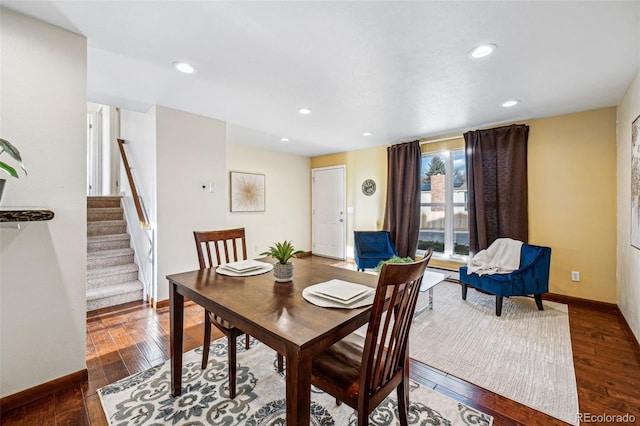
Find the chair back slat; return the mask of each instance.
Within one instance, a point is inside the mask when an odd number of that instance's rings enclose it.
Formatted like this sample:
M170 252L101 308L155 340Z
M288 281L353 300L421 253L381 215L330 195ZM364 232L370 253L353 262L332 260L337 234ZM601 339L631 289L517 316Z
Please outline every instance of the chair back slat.
M245 232L245 228L237 228L235 229L212 231L194 231L194 235L197 251L200 269L211 268L226 263L247 259ZM239 258L238 251L238 244L242 249L242 258ZM229 243L232 245L233 253L233 258L230 257ZM215 263L213 263L213 252L215 252ZM224 252L224 257L221 256Z
M423 275L432 253L430 249L422 260L408 264L385 264L381 270L369 321L363 354L363 362L361 366L361 383L360 388L363 395L371 395L391 381L398 372L403 369L406 361L408 340L410 328L418 298Z

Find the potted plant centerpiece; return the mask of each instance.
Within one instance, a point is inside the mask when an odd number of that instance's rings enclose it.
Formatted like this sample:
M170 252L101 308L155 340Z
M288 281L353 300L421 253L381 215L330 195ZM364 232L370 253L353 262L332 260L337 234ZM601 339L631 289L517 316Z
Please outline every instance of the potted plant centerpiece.
M388 259L389 260L379 262L375 269L378 273L381 271L382 267L385 263L410 263L414 262L414 259L410 257L400 257L395 255Z
M294 268L294 264L288 260L304 252L301 250L295 250L291 242L289 241L282 242L277 242L266 251L259 255L270 256L278 260L274 265L274 276L276 282L287 282L293 280Z
M0 138L0 154L6 153L14 159L20 165L26 176L26 169L22 161L20 153L16 147L6 140ZM0 168L6 172L13 177L20 178L15 168L8 164L0 160ZM2 195L6 181L6 179L0 179L0 200L2 199Z

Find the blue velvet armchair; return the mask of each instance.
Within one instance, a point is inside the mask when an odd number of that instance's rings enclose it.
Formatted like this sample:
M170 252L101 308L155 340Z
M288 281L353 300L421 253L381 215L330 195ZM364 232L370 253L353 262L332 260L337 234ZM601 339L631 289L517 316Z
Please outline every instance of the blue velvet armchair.
M398 255L388 231L354 231L354 257L358 271L364 271L365 268L375 268L379 262L387 260L394 256Z
M479 275L474 273L468 274L466 265L459 268L462 291L462 299L466 301L467 289L470 286L482 291L496 296L496 315L501 316L503 297L518 296L525 296L533 294L539 310L543 310L542 299L542 294L548 292L551 249L547 247L523 244L521 250L519 269L507 274L495 274Z

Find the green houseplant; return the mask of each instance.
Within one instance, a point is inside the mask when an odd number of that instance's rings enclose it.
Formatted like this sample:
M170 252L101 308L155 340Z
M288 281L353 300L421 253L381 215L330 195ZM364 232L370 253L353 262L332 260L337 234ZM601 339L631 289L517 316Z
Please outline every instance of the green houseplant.
M0 155L5 153L14 159L20 166L25 173L25 175L27 174L26 169L23 163L19 150L13 145L9 141L0 138ZM15 178L20 178L15 168L8 164L0 160L0 168L10 175ZM5 184L7 179L0 179L0 201L1 199Z
M276 259L277 261L274 265L274 276L276 282L286 282L291 281L293 277L294 264L288 261L293 258L302 253L305 253L301 250L296 250L290 241L284 241L282 242L277 242L272 246L269 247L267 251L259 254L263 256L270 256Z
M380 272L380 271L385 263L410 263L415 261L410 257L401 257L393 255L389 260L379 262L375 269L376 269L376 272Z

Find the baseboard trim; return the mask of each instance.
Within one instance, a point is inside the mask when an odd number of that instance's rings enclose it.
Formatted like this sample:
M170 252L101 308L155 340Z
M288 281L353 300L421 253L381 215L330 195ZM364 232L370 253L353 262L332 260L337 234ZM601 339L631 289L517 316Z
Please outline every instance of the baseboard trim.
M624 328L626 333L629 337L635 344L636 349L638 350L638 354L640 354L640 343L637 338L627 321L619 307L620 306L616 306L616 308L622 321L623 328ZM639 358L640 360L640 355Z
M0 399L0 414L32 402L65 389L86 383L88 380L88 370L84 369L76 372L33 387L11 395L4 397Z
M566 304L570 306L580 306L594 309L602 311L611 311L615 312L621 320L624 330L640 353L640 343L630 327L618 305L614 303L603 302L580 298L572 296L563 295L552 293L547 293L542 296L544 301L545 300Z
M553 293L544 293L542 296L543 300L546 300L566 304L570 306L581 306L595 309L600 310L606 310L619 311L618 307L615 303L611 303L598 301L571 296Z

